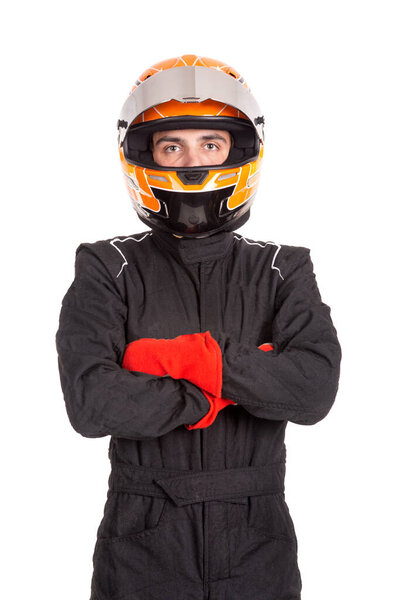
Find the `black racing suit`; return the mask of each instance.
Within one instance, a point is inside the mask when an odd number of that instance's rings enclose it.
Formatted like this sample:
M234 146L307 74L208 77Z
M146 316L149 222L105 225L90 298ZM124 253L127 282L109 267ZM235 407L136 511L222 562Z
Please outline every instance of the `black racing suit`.
M297 540L284 495L285 451L284 437L287 421L312 425L326 416L337 393L340 358L340 348L328 306L321 302L308 249L251 241L237 234L224 232L202 239L178 239L166 233L154 231L80 246L77 251L76 278L64 298L57 338L61 379L69 418L76 431L87 437L111 436L109 453L111 466L107 499L94 550L91 600L299 600L301 580L297 564ZM169 338L208 330L220 345L223 359L223 397L237 402L223 409L209 428L189 430L184 425L198 422L207 412L210 405L201 390L188 381L127 371L120 367L126 344L140 338ZM265 353L257 347L270 341L275 349Z

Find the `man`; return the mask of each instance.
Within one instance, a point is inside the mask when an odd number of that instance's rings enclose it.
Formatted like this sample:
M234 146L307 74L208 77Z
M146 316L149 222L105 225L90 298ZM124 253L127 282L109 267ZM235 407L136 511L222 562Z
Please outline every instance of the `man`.
M159 165L166 167L170 166L175 167L189 167L205 165L220 165L227 159L231 146L231 138L228 131L198 130L179 130L164 132L157 132L153 134L152 145L153 160Z
M57 337L61 378L68 414L74 428L85 437L111 436L109 454L112 466L108 495L93 557L92 600L244 600L300 600L301 581L297 563L297 539L284 496L285 450L284 438L287 422L312 425L327 415L334 400L338 385L340 349L328 306L321 302L308 249L248 240L232 232L247 220L258 183L263 148L263 116L246 83L234 69L211 59L187 55L151 66L138 80L124 106L118 123L120 156L128 190L140 219L151 228L145 233L80 246L77 251L75 279L64 300Z

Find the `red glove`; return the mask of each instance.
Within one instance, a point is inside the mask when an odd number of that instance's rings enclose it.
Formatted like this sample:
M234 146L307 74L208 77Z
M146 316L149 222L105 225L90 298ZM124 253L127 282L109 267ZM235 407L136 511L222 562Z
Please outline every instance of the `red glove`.
M219 345L209 332L177 336L173 339L142 338L129 344L126 349L122 364L123 368L134 371L160 376L168 375L175 379L186 379L201 389L211 405L207 414L195 424L185 426L188 430L208 427L213 423L220 411L228 405L237 403L230 400L221 398L222 382L222 357ZM272 344L264 344L259 348L265 351L273 349Z
M219 411L229 404L236 404L234 401L221 399L222 379L222 357L219 345L209 332L177 336L179 337L172 339L165 339L143 338L133 342L127 346L123 360L122 367L133 371L137 371L159 376L168 375L175 379L186 379L201 389L211 404L207 414L194 425L185 425L188 430L207 427L213 423Z
M264 351L268 351L273 350L273 345L269 343L264 343L258 347L260 349Z
M159 376L168 375L175 379L186 379L202 389L214 395L220 395L222 383L222 359L220 347L209 332L178 336L173 339L142 338L129 344L126 349L122 364L123 368Z

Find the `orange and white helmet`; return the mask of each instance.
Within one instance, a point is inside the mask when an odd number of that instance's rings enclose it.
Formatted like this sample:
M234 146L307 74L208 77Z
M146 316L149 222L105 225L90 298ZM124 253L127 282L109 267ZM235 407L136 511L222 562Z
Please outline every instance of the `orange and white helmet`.
M192 55L186 55L156 63L139 77L123 107L118 124L120 157L129 193L140 219L152 228L159 228L184 237L205 237L218 231L237 229L247 220L258 184L263 150L263 133L264 117L246 82L233 68L213 59ZM175 129L223 129L231 134L232 143L228 157L222 165L179 167L164 167L153 162L152 137L155 132Z

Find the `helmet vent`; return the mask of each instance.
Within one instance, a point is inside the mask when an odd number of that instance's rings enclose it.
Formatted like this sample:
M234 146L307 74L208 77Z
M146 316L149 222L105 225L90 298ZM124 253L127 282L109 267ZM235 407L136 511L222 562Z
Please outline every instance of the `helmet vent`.
M226 173L222 174L218 177L217 181L222 181L228 179L230 179L237 176L238 173L236 172L232 173Z
M167 182L170 180L164 176L159 176L151 174L149 176L150 179L161 181L163 182Z
M204 171L177 171L177 175L182 182L187 185L199 185L203 183L207 177L210 171L206 170Z

